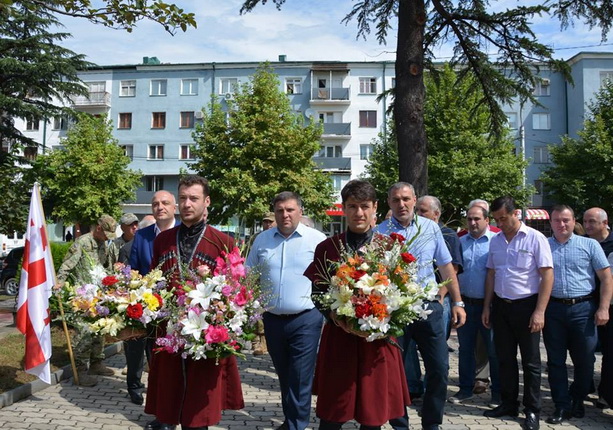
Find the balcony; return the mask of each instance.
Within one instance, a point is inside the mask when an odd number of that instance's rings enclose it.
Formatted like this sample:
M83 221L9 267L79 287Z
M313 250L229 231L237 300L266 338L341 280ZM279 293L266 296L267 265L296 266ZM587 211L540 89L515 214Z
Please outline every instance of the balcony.
M351 123L323 123L323 137L330 138L351 139Z
M88 108L111 107L111 97L110 93L106 92L90 92L88 96L77 96L70 98L74 108Z
M350 93L350 88L338 87L340 88L313 88L311 91L311 104L339 105L349 105L350 103L349 97Z
M351 158L347 157L312 157L319 169L329 171L344 171L351 172Z

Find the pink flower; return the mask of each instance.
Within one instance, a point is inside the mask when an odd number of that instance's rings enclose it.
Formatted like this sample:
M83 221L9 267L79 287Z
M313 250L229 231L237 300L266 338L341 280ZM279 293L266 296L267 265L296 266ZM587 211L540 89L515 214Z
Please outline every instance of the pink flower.
M210 325L206 331L205 339L208 344L215 343L223 343L229 339L228 331L226 327L220 326L216 326Z
M250 299L250 295L247 291L245 287L241 287L241 289L239 293L235 296L233 301L236 305L241 307L245 305L248 301Z
M205 277L210 274L210 269L208 265L206 265L202 264L204 265L199 265L196 269L197 272L199 276L204 278Z
M229 275L236 280L245 276L246 273L244 265L244 258L240 254L238 247L235 247L231 253L222 252L220 257L216 257L216 266L214 271L214 275L224 274Z
M230 285L227 284L222 287L222 294L227 297L230 296L233 290L233 287Z

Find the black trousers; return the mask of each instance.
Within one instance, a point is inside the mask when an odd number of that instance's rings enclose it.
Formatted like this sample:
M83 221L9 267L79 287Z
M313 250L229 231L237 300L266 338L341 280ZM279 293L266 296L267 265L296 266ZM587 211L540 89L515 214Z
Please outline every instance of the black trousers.
M144 360L145 354L149 363L153 346L153 339L148 337L144 338L138 338L124 341L123 346L126 359L127 371L127 386L128 390L135 390L140 391L144 386L141 381L144 365Z
M518 407L519 385L519 371L517 357L517 349L519 346L524 377L524 386L523 403L526 412L540 413L541 404L540 390L541 378L540 332L534 333L530 332L529 324L530 318L535 309L538 296L534 295L528 298L515 301L509 303L495 295L491 312L494 335L494 342L499 363L499 372L502 404L511 407Z

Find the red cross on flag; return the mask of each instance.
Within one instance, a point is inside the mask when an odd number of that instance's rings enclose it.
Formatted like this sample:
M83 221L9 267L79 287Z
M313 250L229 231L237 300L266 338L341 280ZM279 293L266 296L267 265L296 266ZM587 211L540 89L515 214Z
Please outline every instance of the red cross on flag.
M47 234L45 219L41 202L39 186L37 182L33 187L29 214L18 299L17 322L17 328L26 336L25 363L25 371L36 376L47 383L51 383L49 361L52 353L49 310L49 298L56 280L52 257Z

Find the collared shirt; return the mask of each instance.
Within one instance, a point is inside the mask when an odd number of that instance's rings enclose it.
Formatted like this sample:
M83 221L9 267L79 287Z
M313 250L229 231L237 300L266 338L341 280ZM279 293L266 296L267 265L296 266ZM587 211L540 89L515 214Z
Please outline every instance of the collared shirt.
M466 297L480 299L484 298L487 269L486 265L488 257L491 238L497 234L488 229L483 235L476 239L472 235L468 234L461 237L460 241L462 252L464 271L458 275L458 280L461 294Z
M495 294L502 298L513 300L524 298L538 293L541 281L540 268L553 267L553 261L550 247L544 235L538 231L521 223L519 230L509 243L502 231L491 239L487 267L495 270L495 283L494 288Z
M314 307L311 297L311 281L307 278L303 274L314 258L315 247L326 238L324 234L300 223L294 232L287 238L280 233L277 227L261 232L256 238L252 246L246 261L246 266L250 268L258 267L262 272L263 282L268 300L268 310L274 314L295 314Z
M394 233L402 234L408 242L413 241L409 246L409 250L419 261L418 282L422 285L426 285L431 282L436 282L433 261L438 267L452 262L452 258L443 238L440 227L433 221L415 214L410 224L405 228L393 217L376 227L375 232L387 235Z
M548 241L552 251L554 267L554 282L551 296L557 298L574 298L587 295L595 291L595 272L610 266L602 248L596 240L579 236L572 234L570 238L563 244L557 241L556 237L550 237Z

